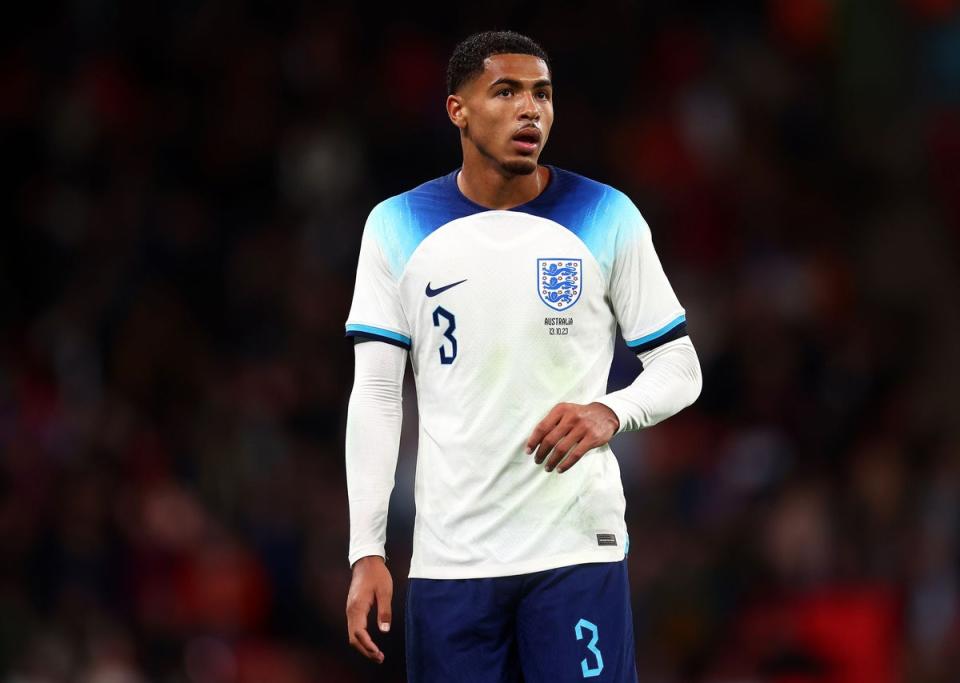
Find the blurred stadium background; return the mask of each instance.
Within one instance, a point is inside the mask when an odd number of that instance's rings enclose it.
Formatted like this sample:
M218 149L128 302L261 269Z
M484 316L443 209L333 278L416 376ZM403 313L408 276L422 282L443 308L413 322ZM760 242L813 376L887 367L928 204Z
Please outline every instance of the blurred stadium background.
M353 353L343 334L363 221L375 202L457 167L460 146L443 110L445 61L454 43L473 30L514 27L540 41L554 59L557 120L544 160L625 189L643 211L687 313L706 376L700 402L665 424L615 441L626 485L639 668L644 683L943 683L960 681L960 372L960 9L954 0L782 0L574 3L479 2L430 7L228 1L144 3L79 1L7 4L1 24L2 235L0 247L0 680L12 683L288 683L403 680L402 610L411 528L416 416L411 384L387 549L396 580L395 633L380 637L387 663L376 668L347 648L343 611L349 576L342 438ZM620 349L610 381L617 388L632 379L637 361Z

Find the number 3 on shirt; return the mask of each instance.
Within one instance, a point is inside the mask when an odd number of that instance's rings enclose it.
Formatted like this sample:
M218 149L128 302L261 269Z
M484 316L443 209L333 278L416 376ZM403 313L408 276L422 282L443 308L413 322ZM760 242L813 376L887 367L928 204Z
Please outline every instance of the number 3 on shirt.
M453 334L456 328L455 316L440 305L433 312L432 317L435 328L441 326L440 317L446 318L447 323L447 327L443 335L451 344L451 350L448 355L445 343L439 347L439 352L441 364L452 364L457 356L457 341Z

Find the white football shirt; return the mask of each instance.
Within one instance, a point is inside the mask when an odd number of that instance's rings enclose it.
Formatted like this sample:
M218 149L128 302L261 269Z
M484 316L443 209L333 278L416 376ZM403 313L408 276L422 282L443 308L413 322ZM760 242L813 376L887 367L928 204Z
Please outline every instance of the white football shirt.
M416 513L411 578L472 578L520 574L580 563L622 560L628 541L624 519L625 503L617 460L608 445L591 451L570 471L548 473L524 452L525 441L537 423L559 402L589 403L605 395L618 322L627 345L639 353L686 335L685 315L658 260L647 224L629 198L614 188L549 165L550 181L538 198L508 210L491 210L471 202L457 188L456 171L381 202L369 215L362 239L353 301L346 325L346 335L383 341L409 349L416 382L420 423L415 490Z

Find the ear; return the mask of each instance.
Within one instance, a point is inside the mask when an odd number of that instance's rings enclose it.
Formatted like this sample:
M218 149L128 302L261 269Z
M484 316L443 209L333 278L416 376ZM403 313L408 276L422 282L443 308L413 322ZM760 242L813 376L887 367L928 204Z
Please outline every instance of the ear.
M462 130L466 127L466 113L462 97L458 95L449 95L446 101L446 109L449 117L453 124Z

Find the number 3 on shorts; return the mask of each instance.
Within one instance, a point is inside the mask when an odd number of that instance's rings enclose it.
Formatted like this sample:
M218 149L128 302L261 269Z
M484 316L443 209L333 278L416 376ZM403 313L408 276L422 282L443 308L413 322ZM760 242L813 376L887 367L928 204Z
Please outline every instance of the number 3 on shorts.
M603 660L600 652L596 645L598 641L598 629L596 625L585 619L581 618L575 626L575 633L578 641L583 639L583 629L590 630L592 637L586 648L596 657L596 668L591 668L588 664L587 658L580 660L583 677L588 678L599 676L603 669Z

